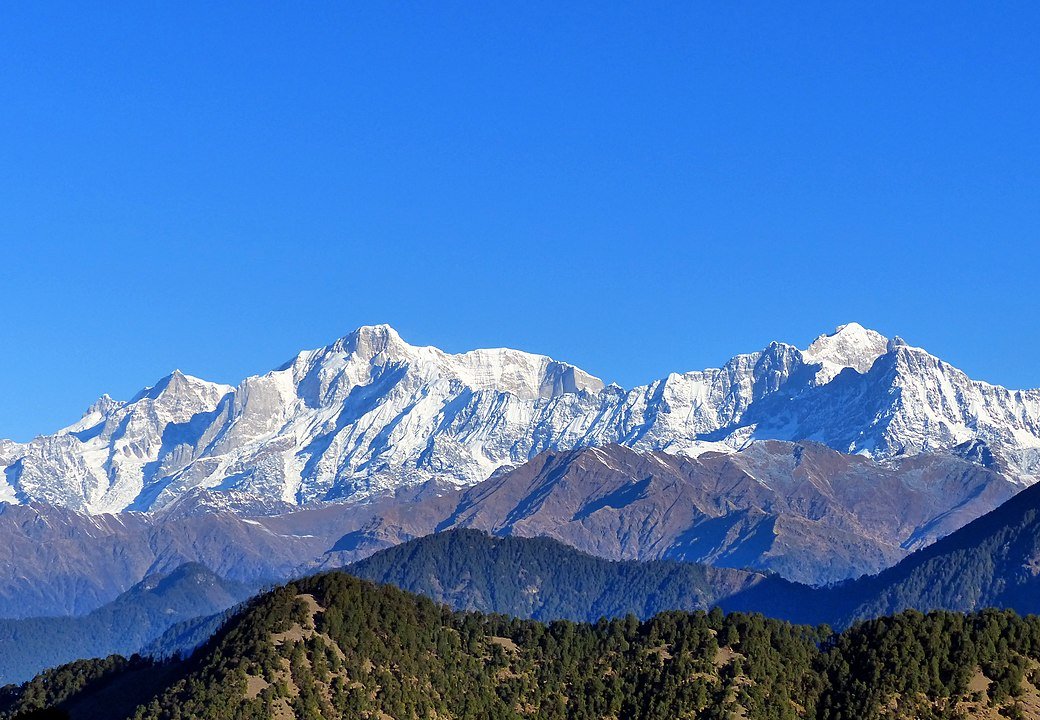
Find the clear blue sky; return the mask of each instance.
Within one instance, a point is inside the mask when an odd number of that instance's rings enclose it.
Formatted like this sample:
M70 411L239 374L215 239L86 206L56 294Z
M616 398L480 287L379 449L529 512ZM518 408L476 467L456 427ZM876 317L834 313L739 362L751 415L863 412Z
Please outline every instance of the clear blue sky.
M1040 80L1039 3L327 3L188 3L20 3L5 5L0 26L0 278L3 338L0 360L0 437L25 439L73 421L103 391L124 399L174 368L232 383L368 323L391 322L408 340L454 350L506 345L549 354L628 386L679 370L715 365L776 338L801 344L851 319L922 345L976 377L1015 387L1040 386Z

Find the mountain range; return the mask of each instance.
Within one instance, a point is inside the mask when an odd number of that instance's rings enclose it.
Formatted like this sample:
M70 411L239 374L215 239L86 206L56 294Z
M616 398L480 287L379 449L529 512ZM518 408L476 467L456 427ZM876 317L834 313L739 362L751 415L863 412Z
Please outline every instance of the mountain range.
M851 323L801 349L778 342L709 370L679 374L630 390L604 383L569 364L513 350L478 350L456 355L407 344L388 326L364 327L320 350L304 352L278 369L230 387L175 372L125 402L102 397L73 426L26 443L0 442L0 618L0 652L13 647L0 673L19 680L51 663L108 652L165 654L192 648L222 624L224 610L259 588L340 567L464 608L551 619L724 607L803 622L838 625L908 608L970 610L995 605L1031 611L1040 554L1036 516L1040 446L1040 391L1012 391L977 381L920 349Z
M88 513L149 512L182 503L268 514L320 502L363 499L431 481L462 487L471 486L506 468L523 464L544 451L614 444L693 457L708 451L731 452L757 440L814 441L846 454L863 454L880 461L922 453L942 452L974 443L1017 484L1032 484L1040 466L1040 390L1015 391L978 381L922 350L851 323L820 337L804 350L777 341L758 352L736 356L717 369L678 373L630 390L603 382L570 364L515 350L498 349L449 354L435 348L409 345L388 325L362 327L325 348L303 352L279 368L231 387L175 372L125 402L102 397L73 425L25 443L0 441L0 501L19 504L40 502Z
M168 574L184 563L198 562L230 581L260 586L353 562L385 548L440 530L471 527L502 536L547 536L603 558L637 560L674 559L777 573L789 579L817 585L879 571L1002 504L1022 487L998 469L952 453L925 453L882 461L836 452L820 444L761 441L731 453L708 452L694 458L658 452L640 452L618 445L548 452L466 489L434 481L368 499L314 505L281 513L250 516L224 509L178 503L149 513L87 514L44 504L0 506L0 618L87 613L117 597L146 576Z
M1034 614L1040 607L1040 486L1033 486L987 514L880 573L826 587L813 587L785 580L774 574L671 560L610 561L545 537L494 537L476 529L449 529L390 547L345 567L353 575L420 594L462 610L473 610L548 621L563 619L590 622L632 614L644 620L664 611L721 609L755 613L799 623L847 628L851 623L911 609L971 612L996 605ZM223 580L199 564L188 563L163 576L153 575L104 606L82 616L0 620L0 679L23 682L41 669L78 658L102 657L113 652L140 652L159 657L193 649L218 629L228 616L219 612L250 594L256 587Z

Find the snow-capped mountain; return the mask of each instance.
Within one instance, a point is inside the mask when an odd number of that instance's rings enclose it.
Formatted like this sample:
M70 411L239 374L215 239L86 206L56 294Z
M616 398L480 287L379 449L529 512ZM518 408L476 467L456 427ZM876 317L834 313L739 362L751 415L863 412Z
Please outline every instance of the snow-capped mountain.
M180 448L171 446L171 440L199 425L233 389L229 386L211 383L175 371L152 386L144 389L128 402L116 401L105 395L91 406L79 421L53 435L39 437L24 445L6 443L0 446L0 465L4 465L5 483L0 483L0 499L9 502L37 501L84 510L127 509L126 498L134 498L140 492L143 478L172 475L182 469L195 458Z
M755 439L814 440L844 452L884 458L953 448L1005 464L1024 485L1035 481L1040 455L1040 391L1014 391L976 381L924 351L852 323L817 339L805 350L776 342L759 352L736 356L721 368L678 374L629 390L604 383L575 367L546 357L508 349L478 350L454 355L408 344L389 326L363 327L323 349L303 352L281 367L230 388L175 372L126 403L103 397L73 426L23 444L0 441L0 499L13 502L41 501L89 512L157 509L203 489L231 505L294 505L345 498L361 498L434 479L460 486L476 484L502 467L519 465L544 450L616 443L639 449L695 455L706 450L734 450Z

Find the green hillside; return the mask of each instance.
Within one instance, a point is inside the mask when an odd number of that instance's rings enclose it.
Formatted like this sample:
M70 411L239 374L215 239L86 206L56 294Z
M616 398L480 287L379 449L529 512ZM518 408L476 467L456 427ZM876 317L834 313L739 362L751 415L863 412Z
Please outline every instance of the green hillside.
M999 717L1030 716L1040 696L1033 681L1040 681L1040 620L994 610L972 615L911 612L859 625L841 634L744 614L664 612L642 623L633 616L590 624L561 621L548 624L503 616L453 612L429 600L337 572L301 580L254 600L190 661L161 664L113 659L78 663L55 670L21 689L7 688L0 713L3 718L49 707L75 718L208 719L297 718L548 718L814 718L827 719ZM107 695L124 704L98 702Z
M759 572L730 569L676 561L612 561L587 554L549 538L492 537L478 530L458 529L430 535L383 550L346 568L350 574L379 583L387 583L462 610L478 610L546 621L562 619L593 622L602 617L613 618L633 614L642 619L667 610L709 610L717 605L726 610L770 610L766 614L787 618L790 614L807 613L806 601L812 597L812 589Z

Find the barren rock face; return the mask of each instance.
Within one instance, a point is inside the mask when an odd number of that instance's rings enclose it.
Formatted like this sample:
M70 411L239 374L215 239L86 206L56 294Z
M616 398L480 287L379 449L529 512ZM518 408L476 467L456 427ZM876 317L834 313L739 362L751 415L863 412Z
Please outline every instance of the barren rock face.
M839 453L819 444L763 441L735 453L704 453L695 459L658 452L641 453L618 445L543 454L522 466L450 496L436 495L437 508L427 499L378 515L341 539L323 562L328 566L343 564L379 549L438 530L465 527L503 536L550 537L600 557L641 560L671 558L728 567L772 570L789 579L815 584L840 580L883 569L989 511L1015 494L1021 487L998 472L952 455L925 454L883 462Z
M930 543L998 505L1015 493L1018 487L998 474L954 458L925 455L884 463L838 453L817 445L764 442L737 453L707 453L691 460L659 453L639 454L617 446L548 457L540 470L534 463L468 491L449 524L480 528L496 533L549 536L601 556L634 559L666 557L730 566L774 570L788 578L813 583L831 581L879 570L896 562L912 549Z

